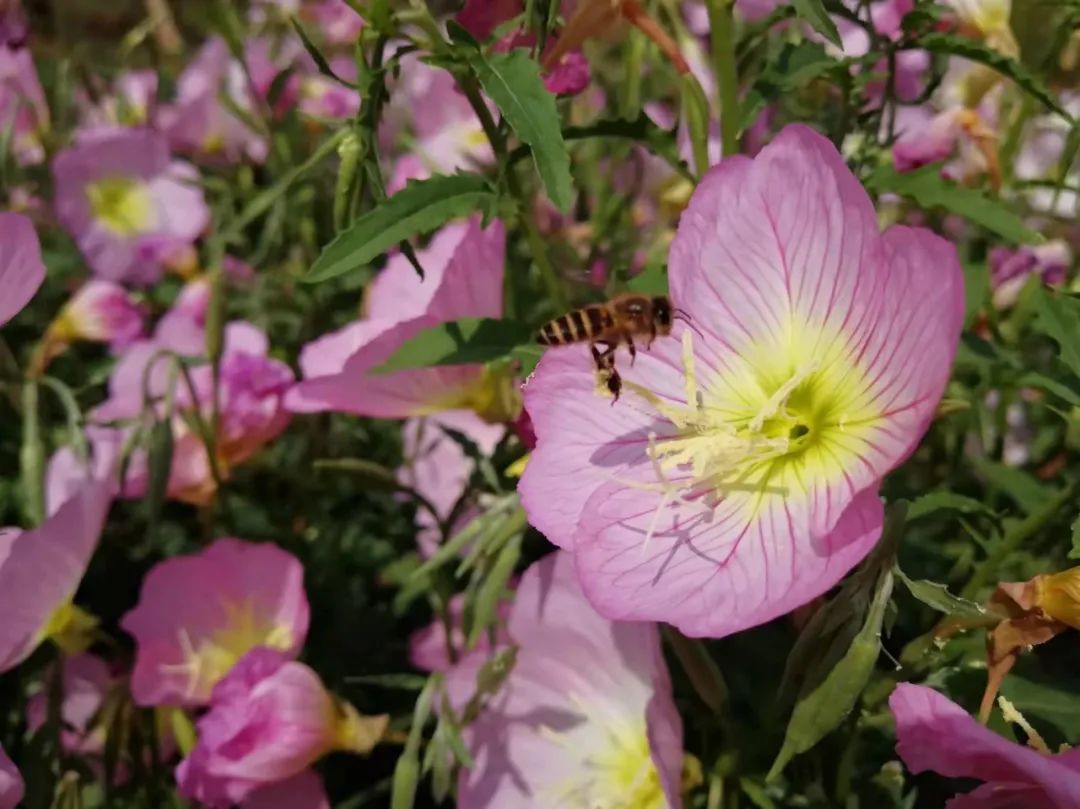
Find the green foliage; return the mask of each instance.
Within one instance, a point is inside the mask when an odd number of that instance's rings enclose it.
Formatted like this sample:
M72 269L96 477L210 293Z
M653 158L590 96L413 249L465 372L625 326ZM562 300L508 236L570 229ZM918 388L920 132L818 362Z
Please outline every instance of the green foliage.
M376 374L412 368L487 362L505 357L521 345L535 343L535 331L517 321L469 318L440 324L427 329L404 343L389 359L376 369Z

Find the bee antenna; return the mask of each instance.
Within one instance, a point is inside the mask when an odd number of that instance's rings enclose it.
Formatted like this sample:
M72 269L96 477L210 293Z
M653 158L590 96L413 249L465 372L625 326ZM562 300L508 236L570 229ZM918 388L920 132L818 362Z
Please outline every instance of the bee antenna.
M704 336L700 330L694 325L692 317L688 313L681 309L675 308L673 311L673 319L684 321L700 337L704 338Z

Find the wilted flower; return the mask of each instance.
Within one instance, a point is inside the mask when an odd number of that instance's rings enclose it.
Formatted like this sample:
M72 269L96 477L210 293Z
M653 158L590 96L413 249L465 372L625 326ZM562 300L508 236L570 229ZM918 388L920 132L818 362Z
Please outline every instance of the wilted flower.
M49 128L49 110L30 51L25 48L12 48L0 43L0 118L5 130L11 126L11 141L9 147L19 165L27 165L41 162L45 155L40 136Z
M122 349L141 336L143 329L144 309L135 302L125 288L110 281L89 280L67 302L54 322L50 326L45 340L53 339L65 344L81 340L108 343L115 349Z
M81 142L59 154L52 165L56 190L55 205L57 216L76 241L92 270L102 278L147 285L158 279L178 247L191 245L208 225L209 215L193 166L171 159L165 139L151 130L122 130Z
M139 604L124 616L120 625L137 639L137 654L131 681L132 696L139 705L197 705L207 702L215 686L247 652L259 646L282 652L282 660L296 655L302 646L308 629L309 609L303 586L303 568L295 558L277 546L221 538L198 554L171 558L157 564L144 579Z
M536 448L518 487L531 522L558 546L573 551L585 593L600 612L611 618L670 621L688 634L722 636L770 620L825 592L868 552L878 538L884 513L877 491L883 476L911 454L934 415L956 349L963 313L962 276L954 247L928 231L897 226L880 234L871 201L830 143L804 126L789 126L755 158L726 157L700 184L682 218L668 258L672 301L692 321L622 366L624 395L613 407L596 393L592 360L579 346L547 352L525 390L525 402L537 434Z
M451 411L474 411L489 422L509 421L517 415L516 389L511 371L474 364L432 367L386 373L374 373L405 341L440 323L466 317L501 317L506 232L498 220L482 230L478 216L467 222L444 227L417 256L427 275L422 281L404 255L395 255L370 288L366 304L371 317L306 345L299 360L305 378L292 389L285 403L296 412L337 411L382 418L405 418Z
M36 292L45 278L46 272L37 235L30 220L21 214L0 211L0 327L24 308Z
M73 653L83 651L94 620L71 602L97 544L112 497L110 487L105 483L84 479L81 486L38 527L25 531L14 528L0 530L0 614L5 618L0 624L0 672L7 671L22 662L47 638Z
M366 753L380 740L388 717L361 717L351 705L332 697L313 670L271 649L256 648L243 657L213 691L211 709L197 722L199 741L188 757L178 766L176 775L180 794L209 806L224 809L245 800L256 788L298 775L324 755L336 750Z
M17 809L24 795L24 783L18 770L6 754L2 747L0 747L0 809Z
M1072 809L1080 805L1080 754L1073 750L1053 756L1009 741L983 726L959 706L931 688L901 682L890 696L889 705L896 720L897 753L912 772L934 771L951 778L977 779L986 783L971 792L955 797L948 802L949 809L983 809L1013 807L1028 809Z
M582 595L570 553L557 552L531 566L524 574L508 619L508 633L520 645L512 671L497 692L489 697L481 714L463 733L476 765L460 772L458 802L460 808L485 807L624 806L645 809L681 808L682 725L671 696L671 685L662 654L657 626L645 623L612 623L596 614ZM487 654L474 651L451 669L447 681L452 701L459 709L476 690L477 673Z
M1034 581L1035 589L1035 605L1050 617L1075 629L1080 629L1080 567L1074 567L1060 573L1036 577Z

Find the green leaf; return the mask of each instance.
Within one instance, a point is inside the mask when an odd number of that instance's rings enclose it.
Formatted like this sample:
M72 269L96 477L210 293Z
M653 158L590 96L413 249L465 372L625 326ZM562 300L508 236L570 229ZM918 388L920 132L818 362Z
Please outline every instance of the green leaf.
M964 278L965 300L965 325L970 325L989 299L990 295L990 276L987 262L965 262L962 266Z
M922 167L914 171L899 173L891 166L883 166L867 179L866 184L877 193L889 192L909 197L925 209L939 207L963 216L1014 243L1037 243L1043 241L1040 235L1026 226L1020 217L1004 204L987 197L977 190L959 186L941 176L939 166L935 164Z
M1080 379L1062 382L1035 372L1031 372L1024 375L1016 381L1016 387L1021 388L1028 387L1041 389L1054 395L1064 400L1075 407L1080 407Z
M634 119L603 119L587 126L565 128L563 132L564 139L568 141L596 138L615 138L633 141L667 162L674 170L687 179L693 179L693 175L680 155L676 131L660 127L643 112Z
M385 363L373 370L376 374L432 366L482 363L504 358L524 343L534 343L535 332L519 321L467 318L437 325L422 332L404 343Z
M793 757L810 749L840 724L855 706L872 673L880 652L880 636L883 622L893 585L892 573L886 570L879 578L873 600L862 627L843 656L823 680L810 691L801 695L788 724L783 745L767 777L768 781L774 780Z
M836 26L831 17L825 9L821 0L791 0L798 16L809 24L812 28L823 36L831 43L838 47L842 47L840 35Z
M908 519L913 520L941 510L950 510L965 513L979 513L992 514L991 510L982 502L973 498L943 490L928 493L917 498L911 503L908 513Z
M1038 316L1035 326L1053 339L1060 346L1060 358L1074 373L1080 376L1080 299L1052 292L1040 287L1036 293L1036 308Z
M976 457L971 460L978 473L987 479L989 484L1011 497L1024 512L1029 514L1039 509L1053 494L1052 489L1023 470L1008 466L985 459Z
M478 56L472 60L479 79L487 95L492 99L521 141L530 146L536 168L548 196L561 212L569 212L573 203L573 193L569 154L560 127L560 117L553 96L546 88L541 77L539 64L531 58L525 50L516 49L509 52Z
M913 580L909 578L897 567L894 571L895 575L903 582L909 591L917 600L938 611L951 616L966 618L982 619L987 617L988 613L986 609L975 603L954 595L943 584L927 580Z
M320 73L344 86L355 89L355 85L341 78L335 73L323 54L318 49L296 17L290 15L289 21L295 31L300 38L304 48L315 63Z
M1040 78L1031 73L1019 62L1006 56L982 43L966 37L940 32L927 32L918 39L917 47L935 53L962 57L985 65L1011 79L1021 88L1048 108L1058 113L1071 121L1072 117L1063 109Z
M1080 515L1074 521L1071 528L1071 549L1068 555L1069 560L1080 559Z
M655 262L647 265L643 271L629 280L626 287L629 291L647 294L659 295L668 293L669 285L666 268L662 263Z
M742 105L740 130L744 130L752 124L761 110L769 103L808 84L812 81L838 68L846 68L845 62L832 58L820 43L802 41L786 44L774 61L769 64L755 82Z
M1075 677L1063 683L1058 677L1053 684L1033 680L1012 673L1004 680L1000 693L1009 700L1029 719L1035 717L1054 726L1072 744L1080 743L1080 694Z
M408 237L432 231L451 219L479 211L489 213L495 202L494 192L487 180L478 174L461 173L449 176L437 175L422 181L412 181L404 188L358 219L349 228L328 244L303 280L310 283L322 282L361 267Z

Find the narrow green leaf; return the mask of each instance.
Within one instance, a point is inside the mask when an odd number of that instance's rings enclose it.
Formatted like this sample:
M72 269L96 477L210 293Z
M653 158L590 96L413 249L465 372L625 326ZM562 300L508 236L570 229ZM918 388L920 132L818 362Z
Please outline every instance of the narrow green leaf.
M1024 512L1028 514L1039 510L1054 494L1052 488L1041 482L1030 474L1020 469L991 461L984 458L974 458L972 462L978 474L984 477L990 485L1006 494L1017 503Z
M798 16L809 24L812 28L823 36L831 43L839 47L843 47L839 32L831 17L826 10L821 0L791 0Z
M941 176L939 166L934 164L909 172L899 173L891 166L883 166L867 179L866 184L877 193L889 192L909 197L925 209L939 207L963 216L1014 243L1037 243L1043 241L1040 235L1026 226L1020 217L1004 204L987 197L977 190L959 186Z
M774 60L767 65L755 82L742 104L740 131L750 127L761 110L769 103L804 86L838 68L848 69L845 63L830 56L822 45L817 42L802 41L786 44Z
M511 358L519 362L520 366L519 373L522 377L526 377L533 372L536 366L543 355L544 349L539 345L534 343L517 346L510 353Z
M338 76L333 70L326 58L316 46L295 16L290 15L289 21L295 31L300 38L304 48L315 63L320 73L344 86L355 89L354 85Z
M934 491L918 497L911 503L908 513L908 519L913 520L941 510L949 510L964 513L982 513L989 514L993 512L982 502L973 498L947 491Z
M554 97L546 88L541 77L539 64L531 58L525 50L516 49L505 53L496 53L474 59L474 68L487 95L492 99L521 141L530 146L538 173L548 196L560 211L568 213L573 203L573 192L569 154L560 127L560 118Z
M423 367L487 362L505 357L522 344L533 343L534 331L518 321L477 318L468 318L437 325L422 332L404 343L385 363L373 370L376 374Z
M363 266L398 243L412 236L432 231L451 219L479 211L487 213L496 199L488 181L478 174L461 173L449 176L437 175L422 181L412 181L407 186L355 221L349 228L328 244L303 280L310 283L322 282Z
M1011 79L1021 88L1048 108L1071 120L1073 119L1061 106L1040 78L1031 73L1019 62L982 43L967 37L941 32L928 32L919 37L916 47L935 53L962 57L985 65Z
M1062 382L1035 372L1030 372L1021 377L1015 382L1018 388L1030 387L1040 389L1050 393L1064 400L1075 407L1080 407L1080 379Z
M1035 326L1053 339L1060 346L1060 358L1074 373L1080 376L1080 299L1052 292L1040 287L1036 293L1036 308L1038 316Z
M414 691L418 692L422 690L427 682L427 678L421 675L408 673L394 673L390 674L355 675L345 677L345 683L379 687L396 690Z
M944 584L926 580L913 580L909 578L898 567L893 571L914 597L921 602L934 609L947 615L964 618L982 619L987 617L988 613L986 609L975 603L951 594Z
M1072 522L1071 533L1071 549L1068 555L1068 559L1075 560L1080 559L1080 515Z
M467 641L470 648L474 647L481 636L496 620L499 603L505 594L508 583L521 554L522 537L520 534L511 538L499 551L498 555L482 580L475 596L473 620Z

